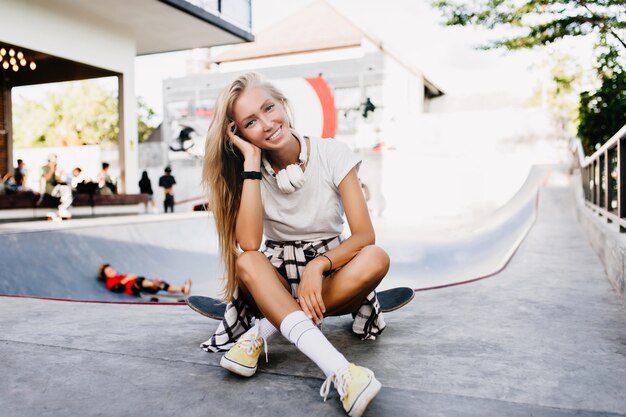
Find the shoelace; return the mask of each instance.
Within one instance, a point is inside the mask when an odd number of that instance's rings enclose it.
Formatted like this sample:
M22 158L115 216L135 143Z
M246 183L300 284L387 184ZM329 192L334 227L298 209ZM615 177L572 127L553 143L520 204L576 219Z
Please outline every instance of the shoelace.
M252 355L257 348L262 347L265 353L266 363L269 362L268 357L268 347L266 339L258 335L258 325L255 326L256 331L251 332L251 333L240 340L240 343L245 352L249 355Z
M347 387L348 383L351 378L351 374L349 365L334 372L325 380L320 389L320 394L325 402L329 393L332 384L333 382L340 396L340 400L344 399L347 393Z

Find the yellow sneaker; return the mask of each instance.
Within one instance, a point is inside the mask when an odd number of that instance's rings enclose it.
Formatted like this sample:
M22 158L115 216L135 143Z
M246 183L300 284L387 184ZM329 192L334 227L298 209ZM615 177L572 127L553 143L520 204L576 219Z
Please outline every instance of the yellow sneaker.
M340 396L344 408L348 415L354 417L358 417L362 415L369 404L381 389L381 383L375 378L374 374L370 369L351 364L339 369L329 376L323 384L320 390L320 394L326 401L332 382L334 384Z
M221 358L220 365L232 372L242 376L249 377L255 374L257 367L258 359L264 347L265 349L267 362L267 345L266 340L259 336L259 329L257 324L252 329L241 336L233 347Z

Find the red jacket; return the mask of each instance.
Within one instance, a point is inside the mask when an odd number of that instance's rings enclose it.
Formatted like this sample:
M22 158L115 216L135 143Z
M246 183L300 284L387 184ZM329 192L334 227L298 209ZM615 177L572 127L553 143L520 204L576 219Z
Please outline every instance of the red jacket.
M132 288L138 277L136 277L123 284L120 282L128 276L124 275L117 275L106 279L106 288L114 292L123 292L129 295L134 295Z

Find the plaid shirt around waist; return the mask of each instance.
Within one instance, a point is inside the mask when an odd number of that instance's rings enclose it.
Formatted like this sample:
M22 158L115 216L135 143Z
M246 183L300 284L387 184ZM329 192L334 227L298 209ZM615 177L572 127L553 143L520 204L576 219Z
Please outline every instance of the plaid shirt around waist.
M290 287L292 297L297 300L299 283L308 259L337 247L342 241L340 235L332 238L315 241L301 241L281 242L269 240L265 242L264 254L275 268L285 267L287 281ZM254 316L241 293L240 289L236 288L231 301L227 305L223 319L210 339L201 344L202 349L213 352L226 351L230 349L241 335L247 331L252 325ZM386 326L375 291L371 291L353 316L352 331L364 340L373 340L380 335Z

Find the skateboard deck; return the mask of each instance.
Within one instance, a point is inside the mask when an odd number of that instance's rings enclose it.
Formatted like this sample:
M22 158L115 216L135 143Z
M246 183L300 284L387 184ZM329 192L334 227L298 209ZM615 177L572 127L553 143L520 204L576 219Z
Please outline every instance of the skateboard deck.
M140 292L139 295L141 298L152 302L162 302L160 301L169 302L178 302L182 303L186 301L186 296L183 294L158 293L155 294L143 292Z
M415 294L413 289L406 287L399 287L386 290L377 293L378 298L382 312L388 313L396 310L406 305L413 299ZM207 317L217 320L222 320L224 316L226 305L221 300L205 296L191 296L187 298L187 305L195 311Z

